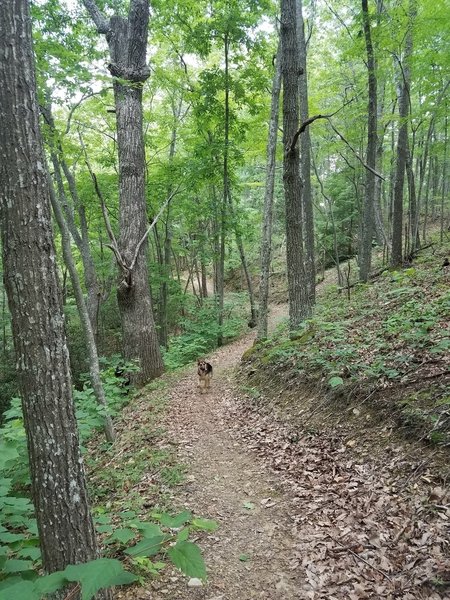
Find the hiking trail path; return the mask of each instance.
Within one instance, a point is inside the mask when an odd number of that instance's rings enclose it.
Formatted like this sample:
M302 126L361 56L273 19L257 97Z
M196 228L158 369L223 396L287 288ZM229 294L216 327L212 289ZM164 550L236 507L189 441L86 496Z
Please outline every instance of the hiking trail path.
M394 466L354 460L340 440L303 438L293 445L270 416L245 418L236 407L240 393L234 372L243 353L252 345L255 333L251 332L242 338L211 353L206 358L215 366L210 392L203 394L198 391L195 365L169 389L170 399L164 425L168 442L176 447L179 460L186 466L186 479L172 491L176 508L190 510L195 515L216 520L220 529L207 535L199 534L199 541L207 567L208 579L202 586L192 587L193 582L173 568L143 587L117 591L117 598L129 600L280 600L326 599L353 600L391 598L441 600L450 596L420 585L438 569L447 569L442 563L442 549L446 544L439 518L428 524L426 514L419 512L424 499L419 488L418 497L403 494L398 488L394 473L399 464L398 451L393 449ZM284 304L271 309L272 327L288 310Z

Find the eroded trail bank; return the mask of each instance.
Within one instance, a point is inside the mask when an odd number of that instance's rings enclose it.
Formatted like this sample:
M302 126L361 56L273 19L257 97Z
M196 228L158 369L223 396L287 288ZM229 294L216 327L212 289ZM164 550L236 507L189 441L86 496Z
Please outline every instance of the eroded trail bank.
M219 530L201 541L208 570L208 582L203 587L188 587L188 579L173 571L154 582L146 589L137 589L133 599L164 599L249 600L255 598L274 599L369 599L388 598L441 600L449 597L443 582L449 579L446 494L444 488L430 480L407 479L410 468L399 445L386 450L389 460L373 461L355 457L352 446L338 434L328 437L301 432L279 421L268 410L264 416L246 407L235 369L243 353L252 342L252 336L242 339L209 355L215 369L212 389L202 396L197 390L195 368L176 382L170 391L169 410L165 424L170 442L177 446L179 459L188 467L186 481L177 488L173 499L176 506L220 522Z

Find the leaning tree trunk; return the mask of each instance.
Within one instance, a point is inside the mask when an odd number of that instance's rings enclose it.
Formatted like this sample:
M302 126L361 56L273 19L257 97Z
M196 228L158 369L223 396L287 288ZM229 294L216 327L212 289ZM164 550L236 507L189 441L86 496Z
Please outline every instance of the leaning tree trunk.
M0 3L0 103L3 126L0 130L0 150L2 157L0 169L0 214L4 275L12 323L29 456L33 499L35 505L44 569L49 572L64 569L68 564L88 561L97 557L96 537L90 513L72 396L72 385L51 225L49 190L42 139L39 127L28 2L24 0L13 0ZM100 595L109 599L109 592Z
M375 176L374 171L376 167L377 132L377 93L376 64L371 36L370 16L368 10L368 0L362 0L363 21L367 58L368 80L368 137L366 161L369 168L366 171L366 181L361 228L361 235L359 257L359 279L364 282L368 281L371 265L372 247L372 243L374 232L374 220L375 214L374 210L375 198Z
M283 128L284 168L283 175L285 199L286 223L286 246L289 301L289 326L291 334L297 330L304 319L310 316L311 310L309 303L308 284L304 260L302 210L301 203L301 183L299 165L299 152L297 143L299 124L298 95L298 78L300 74L298 43L296 28L296 0L282 0L281 7L282 78L283 84Z
M62 242L62 250L65 263L69 272L79 314L86 341L87 349L89 357L90 379L94 394L97 402L104 413L103 418L104 422L103 426L107 441L112 443L115 439L115 433L111 417L108 413L108 405L101 379L99 360L94 332L76 268L71 249L71 240L69 230L53 186L53 182L50 181L50 197L56 221L60 230Z
M302 202L304 227L305 261L308 285L309 303L313 307L315 303L316 274L315 257L314 215L312 198L311 175L311 140L308 126L300 137L300 164L302 183ZM297 30L301 73L299 77L299 98L300 120L303 124L309 119L308 99L307 58L307 48L305 36L303 15L302 0L297 0Z
M274 186L275 182L276 149L278 129L279 107L279 100L281 84L281 44L279 43L276 57L275 72L273 77L270 118L269 119L269 132L267 148L266 179L264 203L261 248L261 273L259 297L259 310L257 340L263 340L267 338L268 330L268 310L269 282L271 259L272 233L273 207Z
M120 234L118 248L122 271L117 294L123 333L123 354L126 360L139 360L140 372L131 375L135 385L142 385L162 373L163 365L154 319L149 285L146 194L145 189L145 154L143 132L142 88L150 73L146 60L149 12L148 0L131 0L128 19L116 15L107 21L93 0L83 0L97 27L98 32L106 35L112 61L108 68L113 76L119 161L119 220Z
M74 176L70 171L64 157L64 153L55 124L50 100L40 108L49 129L49 134L46 139L50 149L50 155L59 196L62 202L66 222L72 237L80 253L83 265L84 281L87 294L87 307L91 324L96 338L98 333L98 318L101 299L100 287L90 246L89 233L84 205L79 198ZM63 171L67 181L72 202L68 202L64 186L61 170ZM76 224L74 208L77 210L79 222L79 229Z

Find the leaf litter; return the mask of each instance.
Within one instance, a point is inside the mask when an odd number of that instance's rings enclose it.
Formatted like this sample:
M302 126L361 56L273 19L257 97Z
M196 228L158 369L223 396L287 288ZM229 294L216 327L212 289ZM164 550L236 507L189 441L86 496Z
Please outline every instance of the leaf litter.
M285 599L361 600L365 599L442 600L449 598L450 565L448 528L450 521L449 492L433 472L418 470L417 477L409 476L418 459L407 458L399 443L375 452L354 453L359 441L339 433L323 435L301 432L289 422L270 413L262 414L239 388L233 369L253 338L248 336L208 356L216 369L211 392L202 396L197 392L195 370L182 376L171 388L168 414L164 423L170 443L177 448L178 457L187 467L187 478L171 493L174 506L218 522L221 527L213 534L199 533L198 541L203 549L208 572L208 582L200 587L189 587L188 580L172 569L144 587L119 592L118 598L130 600L193 599L218 600ZM251 556L251 560L242 561L242 556Z

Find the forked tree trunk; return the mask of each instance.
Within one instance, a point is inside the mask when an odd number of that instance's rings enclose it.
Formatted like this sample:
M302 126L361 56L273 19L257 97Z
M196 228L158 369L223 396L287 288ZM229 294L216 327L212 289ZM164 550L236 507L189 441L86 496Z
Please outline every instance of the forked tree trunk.
M286 219L286 240L287 272L289 299L289 329L292 334L298 329L304 319L310 316L311 311L309 303L308 284L304 260L302 211L301 202L301 187L298 144L294 140L299 128L298 89L298 78L300 74L298 43L296 28L296 0L282 0L281 7L282 78L283 84L283 130L284 164L283 178L284 184Z
M0 129L0 213L4 276L11 315L30 465L33 501L35 505L44 569L49 572L64 569L68 564L85 562L97 557L96 535L90 513L72 396L72 384L51 225L49 190L42 139L39 127L28 0L12 0L0 3L0 104L3 125ZM106 591L98 596L110 599L110 593Z
M261 253L261 273L259 297L259 310L257 339L262 340L267 338L268 330L268 310L269 282L271 259L272 235L273 207L274 186L275 182L276 152L279 112L279 100L281 84L281 44L279 43L276 57L275 72L273 77L270 115L269 122L269 132L267 148L265 194L264 201L262 230Z
M120 234L118 247L123 265L122 274L117 293L123 334L123 355L126 360L139 360L140 371L132 376L133 383L141 386L163 372L163 364L153 314L147 258L148 241L146 235L148 221L147 216L145 184L145 154L143 132L142 86L151 73L146 63L149 11L148 0L131 0L128 19L116 15L106 20L93 0L82 0L97 27L98 32L106 35L112 63L108 67L114 78L114 90L119 161L119 220Z

